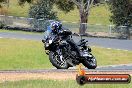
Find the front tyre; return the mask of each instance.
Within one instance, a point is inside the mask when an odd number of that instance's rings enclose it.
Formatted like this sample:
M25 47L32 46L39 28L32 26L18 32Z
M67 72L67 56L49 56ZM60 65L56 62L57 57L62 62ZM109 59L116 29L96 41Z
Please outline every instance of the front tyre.
M87 57L84 61L83 59L83 62L82 62L84 66L88 68L89 69L95 69L97 66L97 62L95 57L94 56L91 58Z
M69 67L66 61L63 59L60 60L60 55L57 54L57 53L50 51L49 55L49 59L53 66L54 66L58 69L68 69ZM63 61L62 62L62 60L63 60Z

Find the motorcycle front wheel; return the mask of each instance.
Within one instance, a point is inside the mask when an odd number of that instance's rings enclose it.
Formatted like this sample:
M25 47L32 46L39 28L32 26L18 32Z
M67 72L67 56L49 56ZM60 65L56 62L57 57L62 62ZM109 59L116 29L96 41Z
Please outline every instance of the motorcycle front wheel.
M89 69L95 69L97 66L97 62L95 57L94 56L91 58L88 57L82 61L82 64Z
M69 67L68 63L66 62L67 61L63 59L65 58L60 58L60 55L55 52L50 51L49 55L49 59L53 66L54 66L58 69L68 69Z

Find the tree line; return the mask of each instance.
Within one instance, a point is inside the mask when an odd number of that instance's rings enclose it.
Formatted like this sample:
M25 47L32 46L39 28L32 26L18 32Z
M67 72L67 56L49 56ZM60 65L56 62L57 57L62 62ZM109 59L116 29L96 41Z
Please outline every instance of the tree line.
M94 6L97 6L101 4L106 3L109 5L109 8L112 14L110 18L110 21L114 23L117 26L129 24L130 26L132 23L132 0L18 0L19 5L24 5L25 2L27 2L31 5L29 13L30 17L36 18L36 19L40 18L57 19L56 11L55 13L52 9L54 5L58 6L56 7L63 11L67 13L76 8L77 8L79 12L79 16L81 16L78 18L80 22L80 26L79 31L81 34L85 34L85 32L87 28L86 24L82 24L84 23L88 23L88 17L90 13L90 9ZM0 3L9 3L9 0L0 0Z

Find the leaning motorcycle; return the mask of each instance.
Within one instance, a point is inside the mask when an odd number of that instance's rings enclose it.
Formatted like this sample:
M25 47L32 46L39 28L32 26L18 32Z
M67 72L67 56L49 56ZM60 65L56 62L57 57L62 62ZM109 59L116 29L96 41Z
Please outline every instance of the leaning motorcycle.
M81 36L81 40L77 43L75 43L77 47L78 48L81 55L78 56L78 54L76 50L72 45L72 44L69 43L68 40L73 40L72 37L72 32L68 30L64 30L55 35L51 35L50 37L45 40L42 40L43 44L44 42L44 47L47 55L49 55L49 59L53 66L54 66L58 69L69 69L67 68L72 67L80 64L81 63L86 67L89 69L95 69L97 67L97 63L96 58L92 55L91 50L91 49L87 44L88 41L84 40L86 39L82 39L82 35L78 35Z

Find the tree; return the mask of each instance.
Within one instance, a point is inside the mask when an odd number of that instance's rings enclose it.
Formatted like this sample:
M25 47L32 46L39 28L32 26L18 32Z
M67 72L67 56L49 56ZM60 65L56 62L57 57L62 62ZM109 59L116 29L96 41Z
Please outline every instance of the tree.
M90 13L90 9L93 4L95 5L96 4L100 2L100 0L49 0L47 1L51 1L55 3L58 8L66 12L66 13L74 9L75 7L76 6L79 11L80 19L80 26L79 31L80 29L79 33L81 34L85 34L85 32L87 28L87 24L86 24L88 21L88 17ZM25 3L27 1L27 2L31 2L35 0L20 0L19 0L21 4Z
M126 22L126 19L129 19L127 21L128 21L132 22L131 16L129 15L132 15L132 0L110 0L109 4L110 10L112 14L110 21L111 21L117 26L124 25Z
M80 19L80 26L79 31L80 29L79 33L81 34L85 34L85 32L87 28L87 24L86 24L88 21L88 17L90 13L90 9L93 4L95 5L96 4L100 2L100 0L46 0L49 1L54 2L57 6L58 8L66 12L68 12L74 9L75 7L76 6L79 11ZM22 5L26 2L31 3L34 1L38 1L36 0L19 0L19 4Z
M6 2L8 0L0 0L0 2Z
M74 9L75 7L76 6L79 11L80 20L80 24L79 33L81 34L85 34L85 32L87 28L87 24L86 24L88 21L88 17L90 13L90 9L93 4L95 4L99 3L99 0L56 0L56 4L58 7L60 9L66 12L68 12Z
M32 5L29 10L29 17L37 19L49 19L47 20L53 19L57 19L57 17L56 12L52 11L53 5L54 3L48 0L40 0L35 3L33 4Z
M41 0L37 1L37 2L32 4L30 7L29 12L29 16L30 18L34 18L34 21L30 23L32 23L34 27L39 28L45 28L45 21L47 20L51 20L55 19L56 20L57 19L57 15L56 12L52 11L53 5L54 3L49 0Z
M37 1L35 0L18 0L19 5L23 5L25 2L32 3L33 1Z
M0 0L0 9L2 6L1 4L3 3L7 3L7 0Z
M110 9L110 10L112 14L110 21L112 21L116 26L120 26L124 25L128 27L132 24L132 0L111 0L108 2ZM128 33L128 38L130 38L130 32L129 28L125 28L127 29L123 31L126 31L127 35Z

